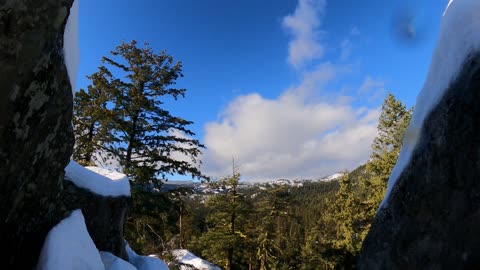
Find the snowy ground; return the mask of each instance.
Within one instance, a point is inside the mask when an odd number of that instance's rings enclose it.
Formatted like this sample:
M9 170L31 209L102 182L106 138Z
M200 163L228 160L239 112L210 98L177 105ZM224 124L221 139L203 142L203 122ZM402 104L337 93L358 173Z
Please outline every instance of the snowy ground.
M136 270L137 268L128 262L120 258L119 258L108 252L100 251L100 255L105 268L105 270Z
M43 246L36 270L140 270L168 270L168 266L161 260L155 257L143 256L136 254L128 245L126 246L129 262L121 259L108 252L99 251L88 233L81 210L76 210L49 231Z
M127 243L126 245L126 249L129 259L130 262L139 270L169 270L169 269L166 263L165 263L161 260L153 256L144 256L136 254L130 247Z
M181 266L181 270L189 270L193 269L190 267L190 265L200 270L220 270L222 269L218 267L213 264L202 259L198 257L189 251L185 249L177 249L179 250L175 250L171 251L171 253L176 259L180 264L185 264Z
M99 251L96 247L87 230L81 210L76 210L54 227L50 231L46 238L36 270L81 270L85 269L96 270L168 270L168 266L161 260L155 257L143 256L137 254L126 244L126 250L129 258L129 262L121 259L108 252ZM71 181L77 186L87 189L97 194L104 196L130 196L130 187L128 178L123 174L113 171L97 167L83 167L72 160L65 169L65 176L66 180Z
M105 269L98 251L95 245L89 235L86 227L84 218L80 210L71 212L70 216L63 220L57 225L51 229L47 236L43 246L37 267L37 270L66 270L64 269L75 270L87 269L96 270L101 270Z

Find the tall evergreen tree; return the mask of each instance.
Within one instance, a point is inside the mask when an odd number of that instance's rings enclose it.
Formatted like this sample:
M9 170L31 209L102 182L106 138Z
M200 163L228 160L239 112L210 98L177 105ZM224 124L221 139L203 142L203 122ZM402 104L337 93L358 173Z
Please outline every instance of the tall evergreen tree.
M301 254L305 259L304 269L316 269L315 265L320 268L325 269L339 269L343 267L347 269L351 269L355 263L355 257L359 252L362 239L360 239L359 228L357 221L361 213L358 212L356 192L356 188L357 182L349 176L348 172L344 172L344 175L339 178L340 189L336 193L334 197L324 199L327 206L323 212L319 215L317 222L313 227L307 228L307 238Z
M203 247L202 255L219 265L224 265L226 270L238 269L239 265L246 264L248 262L242 262L243 258L243 248L246 244L244 225L248 217L249 208L244 196L238 193L238 187L240 174L234 171L233 176L225 178L219 181L219 184L227 188L228 192L224 194L218 194L208 198L206 206L210 211L206 218L208 229L198 240L199 245Z
M367 164L367 171L373 176L364 182L368 197L365 205L369 205L369 216L373 218L380 203L385 193L388 179L397 161L403 141L403 137L411 119L413 108L407 110L405 105L399 100L389 93L383 103L378 125L378 135L374 140L372 147L373 151L371 159Z
M266 190L263 194L260 194L256 207L257 221L256 225L257 235L257 257L260 262L260 270L271 269L275 269L280 259L282 251L285 247L285 238L287 233L283 221L288 218L288 189L284 186L277 186Z
M377 128L379 133L377 137L375 138L372 146L373 152L371 156L371 161L367 164L367 169L376 175L380 177L386 182L396 162L403 141L403 137L412 115L413 108L407 110L405 105L399 100L389 93L382 105L382 111Z
M389 92L384 102L378 126L379 135L375 138L372 146L373 150L370 161L365 166L361 166L351 173L346 173L339 180L340 187L335 197L326 202L328 206L322 214L314 226L307 230L307 235L305 245L302 251L306 262L304 269L310 269L315 263L327 269L334 268L353 268L362 243L367 234L377 209L385 193L387 181L398 157L405 131L409 123L413 109L408 109Z
M180 97L184 97L186 90L173 87L179 77L183 76L181 62L174 62L173 58L164 51L156 53L146 44L140 49L135 40L130 43L123 43L115 48L111 53L113 57L103 57L100 69L89 77L93 84L88 87L88 92L81 91L77 94L75 111L76 122L86 124L76 125L77 145L75 157L90 161L93 151L104 150L114 155L119 161L124 172L139 183L152 182L159 183L156 179L161 178L165 179L168 174L190 174L194 177L204 178L197 165L201 162L197 159L204 147L198 140L190 138L196 134L187 128L192 122L173 115L164 108L164 102L169 98L176 100ZM103 136L98 140L92 142L90 137L94 137L89 128L93 125L103 132L107 132L109 136ZM185 156L191 160L187 161L177 156ZM88 148L82 147L86 141Z

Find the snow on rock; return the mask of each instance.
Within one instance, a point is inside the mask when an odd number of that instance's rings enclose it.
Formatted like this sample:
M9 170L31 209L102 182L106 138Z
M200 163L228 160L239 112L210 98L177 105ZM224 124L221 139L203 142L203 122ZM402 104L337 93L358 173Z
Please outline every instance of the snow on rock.
M444 13L440 27L438 40L434 51L426 81L421 91L418 96L411 122L406 132L402 148L396 165L393 170L388 182L387 192L379 208L381 209L386 206L389 195L398 178L408 163L419 138L422 126L425 119L430 112L440 100L448 88L450 83L457 77L463 63L469 55L476 51L480 50L480 1L476 0L450 0Z
M37 266L37 270L82 270L86 269L93 270L101 270L105 269L99 253L88 232L86 227L84 218L80 210L75 210L66 218L50 230L45 240Z
M70 14L67 20L64 33L64 59L73 93L75 90L77 73L78 71L79 56L78 39L78 4L79 0L74 0L73 4L70 10Z
M171 253L176 259L176 261L182 264L189 265L190 265L200 270L220 270L222 269L218 267L213 264L198 257L189 251L185 249L178 249L176 250L172 250ZM183 270L187 270L192 269L187 266L182 265L180 269Z
M121 173L97 167L84 167L72 160L65 169L65 179L71 181L78 187L87 189L97 194L104 196L130 196L130 185L127 176Z
M125 248L129 258L129 262L135 266L138 270L169 270L167 264L160 259L152 256L144 256L136 254L126 242L125 243Z
M112 254L108 252L100 251L100 255L105 268L105 270L137 270L133 265L126 261L120 258L119 258Z

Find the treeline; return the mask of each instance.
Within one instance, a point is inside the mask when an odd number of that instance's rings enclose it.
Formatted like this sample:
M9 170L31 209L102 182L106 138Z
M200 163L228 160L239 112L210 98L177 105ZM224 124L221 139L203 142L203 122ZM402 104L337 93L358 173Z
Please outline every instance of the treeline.
M152 217L158 215L156 228L144 228L140 234L132 222L128 221L127 232L138 232L130 235L130 242L137 241L137 248L149 253L179 248L186 248L226 269L354 269L363 241L367 234L386 189L388 178L398 156L403 135L411 117L412 109L407 110L403 104L389 93L383 104L378 126L379 136L374 140L372 157L367 163L345 174L336 181L326 182L307 182L302 187L274 186L267 188L254 187L238 190L240 175L236 172L231 176L214 183L228 187L228 193L208 196L193 196L184 190L165 194L142 193L144 197L152 197L171 196L169 209L151 211ZM148 223L148 215L132 216L132 221ZM169 224L158 222L158 221L171 219ZM148 206L142 203L142 207Z
M180 62L174 62L172 57L163 52L157 54L147 45L140 49L134 41L130 43L123 43L112 52L112 58L104 57L98 71L88 77L93 82L86 90L82 89L75 95L74 122L76 141L74 159L85 165L112 160L136 182L132 187L133 204L126 221L125 238L134 249L143 254L159 254L172 249L185 248L226 269L354 269L361 246L385 192L389 175L397 159L405 130L409 123L413 109L409 109L392 95L388 94L383 104L378 126L379 135L372 144L372 155L367 163L344 175L338 181L315 183L305 183L303 187L276 186L266 189L255 188L239 189L240 173L234 170L232 175L211 183L228 187L227 193L208 196L194 196L191 190L181 189L165 193L155 192L167 174L186 174L206 179L199 169L197 159L203 146L188 128L192 122L170 114L164 107L165 99L175 100L184 95L186 90L171 87L182 74ZM191 162L184 161L186 156Z

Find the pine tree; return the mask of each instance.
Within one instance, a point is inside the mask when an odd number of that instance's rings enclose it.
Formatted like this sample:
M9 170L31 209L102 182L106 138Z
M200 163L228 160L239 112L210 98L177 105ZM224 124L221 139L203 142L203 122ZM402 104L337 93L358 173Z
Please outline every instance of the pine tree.
M204 146L197 140L190 138L196 134L187 128L192 122L173 115L164 108L164 102L169 98L176 100L180 97L184 97L186 90L173 87L179 77L183 76L181 62L174 62L173 58L164 51L155 54L146 42L143 48L138 48L135 40L130 43L123 43L115 48L111 53L113 57L102 57L102 64L97 72L88 77L93 82L88 88L88 92L80 91L76 98L76 122L82 125L76 123L77 145L75 157L90 162L92 153L96 151L106 151L114 155L119 161L123 171L138 183L161 183L155 180L159 178L166 179L167 174L190 174L194 177L204 178L197 165L201 163L198 159ZM91 141L95 136L95 129L103 132L101 138ZM178 159L178 155L187 157L191 161L186 161L182 158ZM95 126L94 133L90 132L92 125Z
M382 111L377 128L379 133L375 139L372 146L373 152L371 156L371 160L367 163L367 171L373 176L364 182L365 188L368 192L368 196L367 201L363 203L369 207L369 216L373 219L377 209L385 193L388 180L392 170L396 163L398 158L403 141L404 134L412 116L413 108L407 110L405 105L399 100L389 93L382 105Z
M192 215L189 215L191 210L187 204L186 200L189 195L193 194L193 190L188 187L180 187L168 193L171 201L175 207L177 211L178 215L178 219L177 226L179 231L178 234L178 244L177 248L184 249L185 247L186 232L193 229L188 227L194 224L186 222Z
M355 263L355 257L359 252L362 240L360 236L358 223L357 221L361 213L358 212L358 202L356 194L357 182L349 176L348 172L344 172L343 176L339 180L340 188L333 198L325 198L325 203L327 206L324 211L320 214L316 224L307 231L307 237L305 245L302 251L303 255L307 261L307 269L316 264L325 269L335 269L345 267L350 270Z
M411 118L413 108L409 110L389 92L384 102L378 126L379 135L374 139L372 156L366 166L361 166L351 173L346 173L339 180L339 189L334 198L326 198L324 204L329 206L322 212L314 227L306 228L307 234L302 254L305 259L304 269L311 269L315 265L319 265L323 268L328 269L345 268L349 269L354 267L363 241L367 234L373 218L386 190L386 183L398 157L404 134Z
M265 191L260 197L256 206L257 224L256 222L257 258L260 262L260 270L271 269L277 268L276 265L280 259L282 251L285 247L285 238L287 233L283 225L283 221L288 218L288 192L287 187L281 186L276 186Z
M89 86L87 91L81 89L75 94L74 101L73 123L75 132L75 147L73 157L76 161L85 166L94 165L95 159L94 155L96 151L102 148L103 142L107 141L108 133L108 110L106 106L108 99L105 92L100 89Z
M225 269L229 270L233 269L240 264L243 257L243 248L246 244L246 236L243 226L246 222L247 217L249 212L249 208L244 196L238 193L237 189L239 184L240 174L234 171L233 176L222 179L217 183L228 188L228 192L224 194L218 194L208 198L206 206L210 211L206 218L208 226L207 232L202 235L198 240L198 244L203 247L202 255L219 265L224 265ZM244 261L243 264L248 264Z
M384 180L385 184L395 164L399 154L400 149L402 145L404 135L411 118L413 108L407 110L405 105L401 101L396 99L390 92L386 98L382 106L382 111L377 128L378 128L379 135L375 138L372 146L373 152L371 156L371 161L367 164L367 169Z

